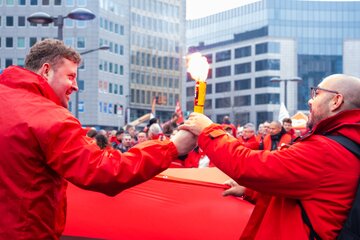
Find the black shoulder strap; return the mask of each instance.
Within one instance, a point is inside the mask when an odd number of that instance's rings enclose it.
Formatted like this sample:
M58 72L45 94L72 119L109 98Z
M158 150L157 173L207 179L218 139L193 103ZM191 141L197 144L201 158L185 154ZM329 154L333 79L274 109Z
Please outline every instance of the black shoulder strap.
M360 148L359 144L356 143L350 139L344 136L340 135L327 135L325 136L337 142L347 149L349 151L352 153L360 160ZM314 229L300 200L298 200L299 205L301 209L303 221L309 228L310 229L309 240L321 240L321 239L318 235Z
M325 137L327 137L337 142L347 149L349 151L359 158L360 160L360 148L359 144L356 143L350 139L344 136L340 135L328 135Z

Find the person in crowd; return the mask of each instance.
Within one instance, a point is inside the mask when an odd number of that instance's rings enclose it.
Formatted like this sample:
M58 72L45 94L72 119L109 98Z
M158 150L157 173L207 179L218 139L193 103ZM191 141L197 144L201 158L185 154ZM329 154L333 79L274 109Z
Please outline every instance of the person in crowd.
M97 130L94 128L90 128L90 131L89 129L86 135L91 138L95 138L95 137L97 134Z
M117 146L121 143L123 135L125 132L126 131L122 128L121 128L116 132L115 137L116 138L112 138L111 141L111 145L113 148L117 148Z
M239 184L246 187L262 193L271 195L270 201L263 205L263 215L253 220L257 223L253 228L245 229L242 236L246 236L250 239L291 239L295 240L309 239L309 229L303 220L299 202L300 201L305 210L314 229L321 239L335 239L342 227L354 200L360 174L360 162L357 157L337 142L325 136L328 135L342 135L360 145L360 99L358 95L360 87L360 79L355 77L342 74L334 74L323 79L318 86L311 89L311 97L309 101L310 114L307 125L311 131L296 141L289 148L278 151L258 150L251 150L242 146L237 139L229 137L221 127L202 114L192 112L180 129L190 131L198 137L198 144L214 164Z
M96 141L96 144L101 148L99 149L104 149L108 147L109 146L109 142L107 137L103 134L98 134L94 137Z
M155 123L159 123L159 122L158 118L153 117L153 118L150 119L149 122L146 127L144 127L143 131L147 133L151 125Z
M130 134L126 132L122 135L122 139L121 143L115 148L119 150L123 153L127 152L132 146L133 148L132 139L132 138Z
M125 129L125 133L126 131L131 137L131 146L134 146L137 142L137 131L134 126L127 124L129 125L126 125Z
M110 196L114 196L124 190L150 179L167 168L173 159L177 159L179 155L183 155L195 147L196 137L186 137L189 133L184 131L171 140L155 141L147 141L134 147L124 154L112 148L100 149L92 138L86 137L87 129L83 129L79 121L68 110L70 96L73 92L78 90L76 79L77 69L81 60L80 55L72 48L64 45L63 41L52 39L46 39L33 45L25 60L25 67L11 66L5 69L0 77L0 148L1 152L0 171L0 235L2 239L59 239L64 229L66 214L66 187L68 181L81 188L104 193ZM186 150L187 145L183 144L184 140L193 142L193 146ZM25 103L19 105L19 100Z
M278 121L272 121L269 126L270 134L266 135L263 142L263 148L261 149L270 150L274 150L278 149L278 151L281 147L290 145L292 141L292 136L288 133L285 130L282 126L282 124Z
M153 140L162 140L166 138L164 135L160 125L157 123L152 124L149 128L148 133L148 139Z
M254 124L250 123L246 123L243 128L242 135L238 138L242 145L251 149L255 150L259 149L259 143L256 138L255 133L255 128Z
M237 131L235 126L231 123L230 118L227 114L226 116L224 116L221 124L225 130L225 127L227 130L229 126L231 129L231 135L235 137L236 137Z
M148 140L146 132L142 131L138 132L137 135L138 143L144 142L144 141Z
M292 138L293 141L296 137L297 137L295 133L295 131L292 126L292 119L290 118L284 118L282 121L282 125L285 130Z
M258 129L258 131L256 136L257 140L259 143L259 149L264 149L264 140L265 136L269 134L269 127L270 123L266 121L263 123L259 124Z
M177 113L173 113L171 119L165 123L164 124L162 128L163 130L164 135L169 138L171 138L170 137L175 129L177 129L178 126L177 121L179 117Z

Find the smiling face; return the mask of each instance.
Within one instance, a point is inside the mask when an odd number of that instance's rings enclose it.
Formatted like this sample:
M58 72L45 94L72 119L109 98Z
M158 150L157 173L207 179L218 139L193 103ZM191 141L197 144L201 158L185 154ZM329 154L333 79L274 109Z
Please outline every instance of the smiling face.
M76 80L77 69L78 65L75 63L67 59L63 59L63 60L55 66L48 63L45 63L42 68L40 74L45 78L46 78L49 84L52 88L58 97L62 106L68 109L68 103L71 95L73 91L78 91L78 88Z

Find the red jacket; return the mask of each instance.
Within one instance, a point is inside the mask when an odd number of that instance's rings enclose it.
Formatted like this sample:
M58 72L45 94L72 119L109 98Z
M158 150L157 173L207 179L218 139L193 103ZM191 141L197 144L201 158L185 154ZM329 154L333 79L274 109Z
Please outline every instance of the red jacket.
M244 137L239 137L238 139L242 145L246 147L254 150L258 150L259 148L259 144L258 140L257 140L255 135L247 139L242 138Z
M283 145L287 146L291 144L292 138L291 134L288 133L284 133L281 137L277 145L277 150L281 150L280 149ZM272 143L271 136L270 134L269 134L265 136L263 142L264 150L271 150Z
M100 150L96 143L86 136L78 120L66 109L59 105L59 100L45 79L34 73L19 67L8 67L0 76L0 149L1 153L0 172L0 239L58 239L64 228L66 212L66 190L67 180L82 188L107 194L113 196L126 189L151 178L168 167L171 161L177 158L177 151L175 145L169 141L147 141L134 147L124 154L114 149Z
M275 239L279 240L286 239L299 240L308 239L308 229L302 220L300 208L296 199L300 199L306 211L315 230L322 239L335 239L341 229L353 202L360 174L360 162L357 158L338 143L322 135L327 133L344 135L360 144L360 109L342 112L332 117L325 119L316 126L312 133L282 151L255 151L244 147L236 140L228 136L219 125L213 124L204 130L199 136L198 143L213 163L225 173L242 185L262 193L271 195L269 201L264 202L262 210L258 213L257 224L248 232L244 232L243 236L251 236L247 239Z

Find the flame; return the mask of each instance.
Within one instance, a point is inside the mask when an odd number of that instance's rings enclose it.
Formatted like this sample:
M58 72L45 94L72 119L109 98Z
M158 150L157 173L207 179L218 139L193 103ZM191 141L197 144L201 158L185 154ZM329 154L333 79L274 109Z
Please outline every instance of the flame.
M188 61L187 63L188 67L187 71L190 73L191 77L195 80L206 81L208 74L209 69L209 65L207 61L206 57L202 56L201 53L197 52L198 53L194 53L188 56Z

